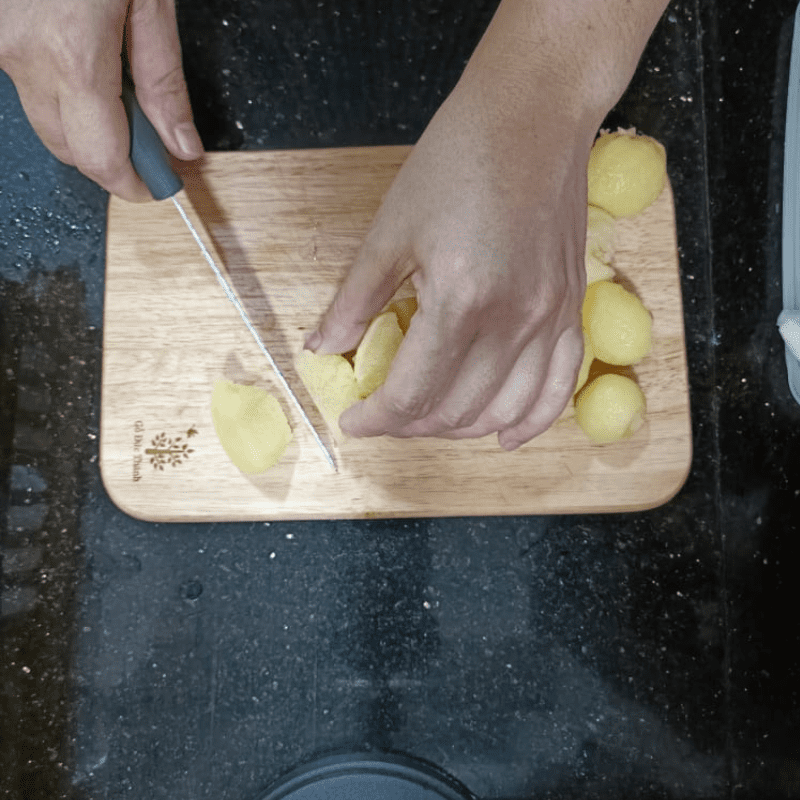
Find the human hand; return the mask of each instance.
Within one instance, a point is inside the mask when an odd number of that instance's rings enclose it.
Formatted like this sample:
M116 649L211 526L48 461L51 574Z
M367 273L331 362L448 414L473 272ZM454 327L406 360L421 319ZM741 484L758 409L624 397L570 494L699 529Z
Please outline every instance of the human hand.
M320 353L341 353L355 348L368 323L409 276L416 287L419 307L382 388L341 415L340 426L349 435L477 437L496 432L501 446L512 450L549 428L572 396L583 350L580 310L585 288L584 251L587 198L586 167L593 139L602 120L623 92L667 0L574 0L503 0L456 88L437 113L390 187L346 280L306 346Z
M491 98L467 83L443 105L404 164L380 208L353 267L319 328L321 340L308 342L318 352L344 352L356 346L367 324L409 275L415 285L419 307L384 385L366 400L343 413L339 424L348 435L476 437L498 432L500 445L512 449L544 431L561 412L572 395L583 349L579 311L585 288L584 249L586 209L586 162L596 128L567 126L554 109L546 109L525 128L496 125L486 119L495 113Z
M167 149L177 158L194 159L202 155L202 144L194 126L182 68L173 0L3 0L0 34L0 67L13 79L27 117L47 148L62 161L75 167L110 192L131 201L151 199L150 193L136 174L129 159L130 137L125 111L120 97L122 82L122 54L125 49L141 107L158 132Z

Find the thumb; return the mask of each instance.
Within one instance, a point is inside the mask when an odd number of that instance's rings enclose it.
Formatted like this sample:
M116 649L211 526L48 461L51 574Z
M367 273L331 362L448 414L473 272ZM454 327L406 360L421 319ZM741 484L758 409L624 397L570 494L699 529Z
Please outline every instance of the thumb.
M183 71L174 0L132 0L126 28L128 54L137 97L144 112L156 129L168 150L177 158L188 160L199 158L203 153L202 143L195 127Z
M411 271L409 259L403 259L400 249L384 249L376 246L377 231L373 228L361 248L348 274L322 319L316 331L309 336L306 342L306 348L321 354L344 353L353 349L358 345L369 322L379 313Z

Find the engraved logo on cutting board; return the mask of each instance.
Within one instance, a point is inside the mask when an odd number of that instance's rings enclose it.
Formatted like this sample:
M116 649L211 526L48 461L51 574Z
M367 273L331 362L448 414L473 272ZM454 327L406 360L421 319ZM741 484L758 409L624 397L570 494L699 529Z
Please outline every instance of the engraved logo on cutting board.
M169 437L166 432L159 433L150 440L150 447L145 447L145 429L143 420L137 420L134 424L133 457L132 468L133 466L132 478L135 483L141 480L143 465L146 459L155 471L164 471L165 467L175 467L185 463L195 451L190 445L189 440L194 436L199 435L197 429L193 426L179 435Z

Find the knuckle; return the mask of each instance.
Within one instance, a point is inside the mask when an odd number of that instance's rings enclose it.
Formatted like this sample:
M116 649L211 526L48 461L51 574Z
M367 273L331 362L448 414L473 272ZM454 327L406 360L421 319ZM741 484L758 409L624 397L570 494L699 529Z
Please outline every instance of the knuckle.
M519 424L524 417L525 411L521 410L516 412L504 413L488 412L482 421L488 432L498 432L512 428Z
M505 317L508 321L512 332L510 341L522 348L533 339L554 326L560 327L560 320L571 303L570 296L565 283L558 281L549 281L533 289L527 294L519 298L519 304L516 308L508 307L505 312Z
M146 94L162 96L175 96L182 97L187 91L187 86L182 66L178 65L168 71L155 81L146 91Z
M437 428L442 431L452 431L464 428L468 428L475 424L480 416L480 411L471 409L467 410L452 409L444 409L435 415L435 420Z
M92 37L85 37L85 25L77 22L73 24L66 24L59 30L54 39L52 50L54 64L58 72L74 91L93 91L100 81L108 80L106 70L99 68L103 61L102 52L103 43Z
M114 150L105 151L99 149L91 154L76 158L76 167L85 175L101 185L111 184L119 177L124 167L127 158L118 156Z
M401 424L406 424L423 419L429 414L430 408L429 402L423 398L411 395L396 395L388 394L384 396L384 406L388 414L391 418L396 420Z
M2 26L0 26L0 68L11 75L15 71L15 67L24 62L21 56L19 44L12 38L5 33Z
M569 295L569 288L566 278L561 272L555 275L548 276L547 280L540 281L535 290L531 292L527 299L526 308L527 318L537 325L542 324L560 309L565 300Z
M451 312L463 316L476 314L484 307L490 304L495 287L483 280L476 273L455 268L452 281L448 285L458 287L447 295L447 302Z

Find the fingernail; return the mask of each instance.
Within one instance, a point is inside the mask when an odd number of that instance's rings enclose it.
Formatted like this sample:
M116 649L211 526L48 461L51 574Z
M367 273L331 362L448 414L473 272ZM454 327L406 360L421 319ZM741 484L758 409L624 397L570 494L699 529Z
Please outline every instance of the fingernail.
M305 343L304 348L315 353L322 343L323 338L321 332L317 330L308 337Z
M194 126L190 123L186 123L176 127L174 132L179 146L184 155L188 159L198 158L203 153L203 147L199 136Z

